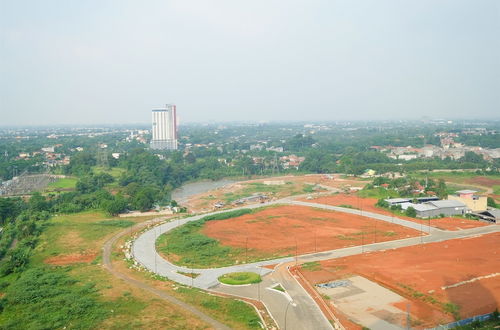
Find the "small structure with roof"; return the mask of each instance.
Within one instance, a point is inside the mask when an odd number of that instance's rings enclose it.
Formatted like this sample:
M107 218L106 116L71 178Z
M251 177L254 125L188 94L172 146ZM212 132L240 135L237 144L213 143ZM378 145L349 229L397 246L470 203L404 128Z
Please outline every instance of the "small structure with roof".
M498 209L492 208L485 211L474 213L472 214L483 220L487 220L486 221L498 224L500 224L500 210Z
M464 203L470 211L475 212L485 211L487 208L487 197L477 195L477 191L473 190L460 190L455 192L456 194L448 196L448 200L452 201L458 201Z
M405 198L389 198L384 200L390 205L388 206L400 205L404 203L408 203L412 200L411 199Z

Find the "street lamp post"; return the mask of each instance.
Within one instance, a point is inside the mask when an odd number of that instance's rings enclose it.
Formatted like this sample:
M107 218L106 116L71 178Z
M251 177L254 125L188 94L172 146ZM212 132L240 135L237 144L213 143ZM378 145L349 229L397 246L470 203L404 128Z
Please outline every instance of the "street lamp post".
M364 253L364 232L362 229L362 253Z
M317 235L316 237L317 233L315 228L314 230L314 251L316 254L317 250Z
M423 243L423 220L422 218L420 222L421 226L421 235L420 233L421 241L420 239L422 245Z
M263 281L259 281L258 284L258 299L260 302L261 298L260 283ZM259 269L259 278L261 278L261 276L263 268L261 266Z
M298 261L298 251L297 238L295 237L296 248L295 251L295 265L297 265Z

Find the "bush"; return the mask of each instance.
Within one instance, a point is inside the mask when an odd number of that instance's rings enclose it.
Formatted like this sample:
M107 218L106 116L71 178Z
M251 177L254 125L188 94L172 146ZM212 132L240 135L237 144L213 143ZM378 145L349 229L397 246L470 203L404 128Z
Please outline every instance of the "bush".
M409 206L405 212L405 215L409 217L414 217L412 218L416 217L417 213L415 209L414 208L410 206L410 208Z
M389 203L382 198L377 201L376 206L383 208L389 208Z
M257 274L252 272L234 272L236 273L231 273L225 274L219 277L218 280L222 283L230 285L240 285L258 283L262 281L261 277Z
M237 210L220 213L207 216L203 218L201 219L205 221L218 220L224 220L226 219L238 217L247 214L253 213L253 209L239 209L241 210Z
M4 329L56 329L69 328L88 329L95 328L107 314L103 305L98 299L97 291L92 284L82 285L63 272L40 267L24 271L19 279L8 287L5 295L1 300L0 305L4 308L0 320Z

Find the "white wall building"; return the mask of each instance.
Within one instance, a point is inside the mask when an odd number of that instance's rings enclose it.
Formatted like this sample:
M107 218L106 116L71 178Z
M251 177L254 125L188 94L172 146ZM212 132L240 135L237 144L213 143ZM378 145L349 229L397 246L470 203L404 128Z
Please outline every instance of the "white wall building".
M165 108L155 109L152 110L152 139L150 145L151 149L160 149L175 150L178 148L177 133L177 127L176 106L172 104L167 104Z

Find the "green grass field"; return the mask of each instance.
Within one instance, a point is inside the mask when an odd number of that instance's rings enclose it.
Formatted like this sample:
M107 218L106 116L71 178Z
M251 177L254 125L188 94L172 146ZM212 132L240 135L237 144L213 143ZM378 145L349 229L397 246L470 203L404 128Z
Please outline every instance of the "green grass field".
M105 173L109 174L115 178L116 179L118 179L122 174L126 172L126 169L115 167L111 168L107 168L95 166L92 169L94 173L98 174L101 173Z
M235 273L230 273L222 275L218 279L221 283L229 285L238 285L251 284L258 283L262 281L261 277L257 274L252 272L233 272Z
M101 249L105 241L115 233L136 223L147 219L126 219L110 217L100 212L88 212L57 216L47 221L46 227L40 237L29 266L30 270L23 273L19 279L13 274L0 280L0 294L6 293L7 304L0 316L0 324L10 329L41 329L52 328L87 329L93 328L113 329L161 328L184 329L205 329L207 325L181 309L143 292L113 276L102 267ZM234 329L251 329L258 328L260 319L252 307L238 300L212 296L200 290L180 286L177 291L173 291L174 282L168 282L169 293L186 302L191 304ZM74 258L71 262L55 265L47 264L47 260L65 260L68 256ZM153 286L155 282L149 273L135 273ZM122 262L126 268L123 255L115 251L113 255L114 262ZM90 256L91 260L79 260L80 256Z
M500 195L500 185L494 185L493 188L493 193L496 195Z
M156 243L157 249L168 259L178 265L195 268L223 267L237 264L253 262L275 258L284 255L266 254L253 249L237 248L221 245L218 240L208 237L201 232L206 221L220 220L227 221L245 214L257 212L265 208L254 209L244 209L236 211L231 211L205 217L197 221L190 222L186 224L160 236ZM268 206L271 207L277 207L278 205Z
M65 178L61 178L56 181L49 184L46 189L47 191L66 190L71 189L75 189L76 184L78 180L79 179L71 177L67 177Z

